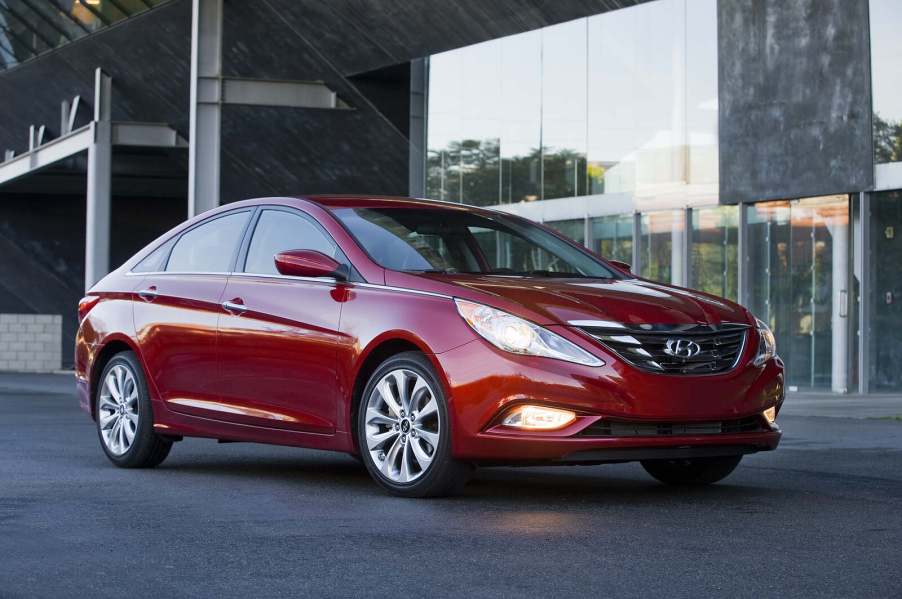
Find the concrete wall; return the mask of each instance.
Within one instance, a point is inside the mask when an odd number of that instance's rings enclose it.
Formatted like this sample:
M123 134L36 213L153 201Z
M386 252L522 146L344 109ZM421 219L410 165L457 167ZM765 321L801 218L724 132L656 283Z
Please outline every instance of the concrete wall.
M0 314L0 371L33 372L51 372L61 369L62 351L62 319L60 315L38 314Z
M873 188L873 148L871 128L871 97L867 0L719 0L718 7L720 162L720 195L722 204L766 199L810 196L867 190Z

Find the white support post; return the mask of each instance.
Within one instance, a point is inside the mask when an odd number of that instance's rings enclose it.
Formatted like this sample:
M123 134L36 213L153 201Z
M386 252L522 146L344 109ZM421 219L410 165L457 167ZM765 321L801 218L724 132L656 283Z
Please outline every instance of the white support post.
M192 0L191 78L190 83L190 125L188 211L190 217L214 208L220 204L220 164L222 84L221 75L222 23L223 0Z
M859 334L858 343L858 393L863 394L868 394L870 390L871 312L872 300L871 293L873 261L877 260L876 256L870 256L871 240L871 207L872 197L871 193L861 192L859 196L859 217L857 225L855 261L856 259L856 269L859 274L858 316L859 320L858 327Z
M85 255L85 286L87 290L109 272L110 260L110 231L112 148L111 129L111 77L98 68L95 72L94 120L91 125L92 139L88 147L87 182L86 250Z

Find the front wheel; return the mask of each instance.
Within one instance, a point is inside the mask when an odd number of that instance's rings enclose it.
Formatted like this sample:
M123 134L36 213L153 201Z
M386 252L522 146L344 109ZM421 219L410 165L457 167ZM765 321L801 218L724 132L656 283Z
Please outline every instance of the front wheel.
M454 494L462 489L471 471L471 467L452 458L448 407L442 388L428 359L418 352L406 352L387 359L371 376L362 396L357 419L357 438L362 460L373 479L392 494L408 497L424 497Z
M114 356L106 365L100 377L96 394L96 422L101 445L108 458L117 466L125 468L151 468L157 466L168 456L173 442L156 434L153 429L153 415L149 396L140 363L133 352L125 351Z
M671 460L646 460L641 462L644 469L653 477L663 483L673 485L704 485L716 483L729 475L738 465L742 459L742 455L722 457L711 457Z

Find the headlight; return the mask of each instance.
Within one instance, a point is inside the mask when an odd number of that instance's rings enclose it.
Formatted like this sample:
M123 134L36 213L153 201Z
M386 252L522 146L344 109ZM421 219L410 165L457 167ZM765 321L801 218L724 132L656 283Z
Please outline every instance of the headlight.
M754 361L754 366L760 366L776 355L776 342L775 337L768 325L759 319L756 319L757 323L757 330L759 337L759 341L758 352Z
M546 329L508 313L483 305L459 299L454 299L460 316L472 327L475 332L500 349L512 353L553 358L590 366L603 366L604 362L569 341Z

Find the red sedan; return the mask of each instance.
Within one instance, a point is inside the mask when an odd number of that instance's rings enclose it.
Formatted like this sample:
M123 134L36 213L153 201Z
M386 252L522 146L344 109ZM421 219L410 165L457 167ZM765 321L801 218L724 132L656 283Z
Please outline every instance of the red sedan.
M80 326L76 341L76 375L81 405L95 419L102 449L120 467L153 467L165 460L173 443L187 436L299 446L345 452L358 456L375 480L390 492L407 496L433 496L459 491L477 464L587 464L639 461L654 478L672 484L708 484L728 476L745 454L777 448L782 433L774 422L784 397L783 370L770 329L741 306L718 297L636 278L625 264L602 259L547 228L515 216L460 205L402 198L309 197L256 199L227 205L192 219L160 237L92 288L79 305Z

